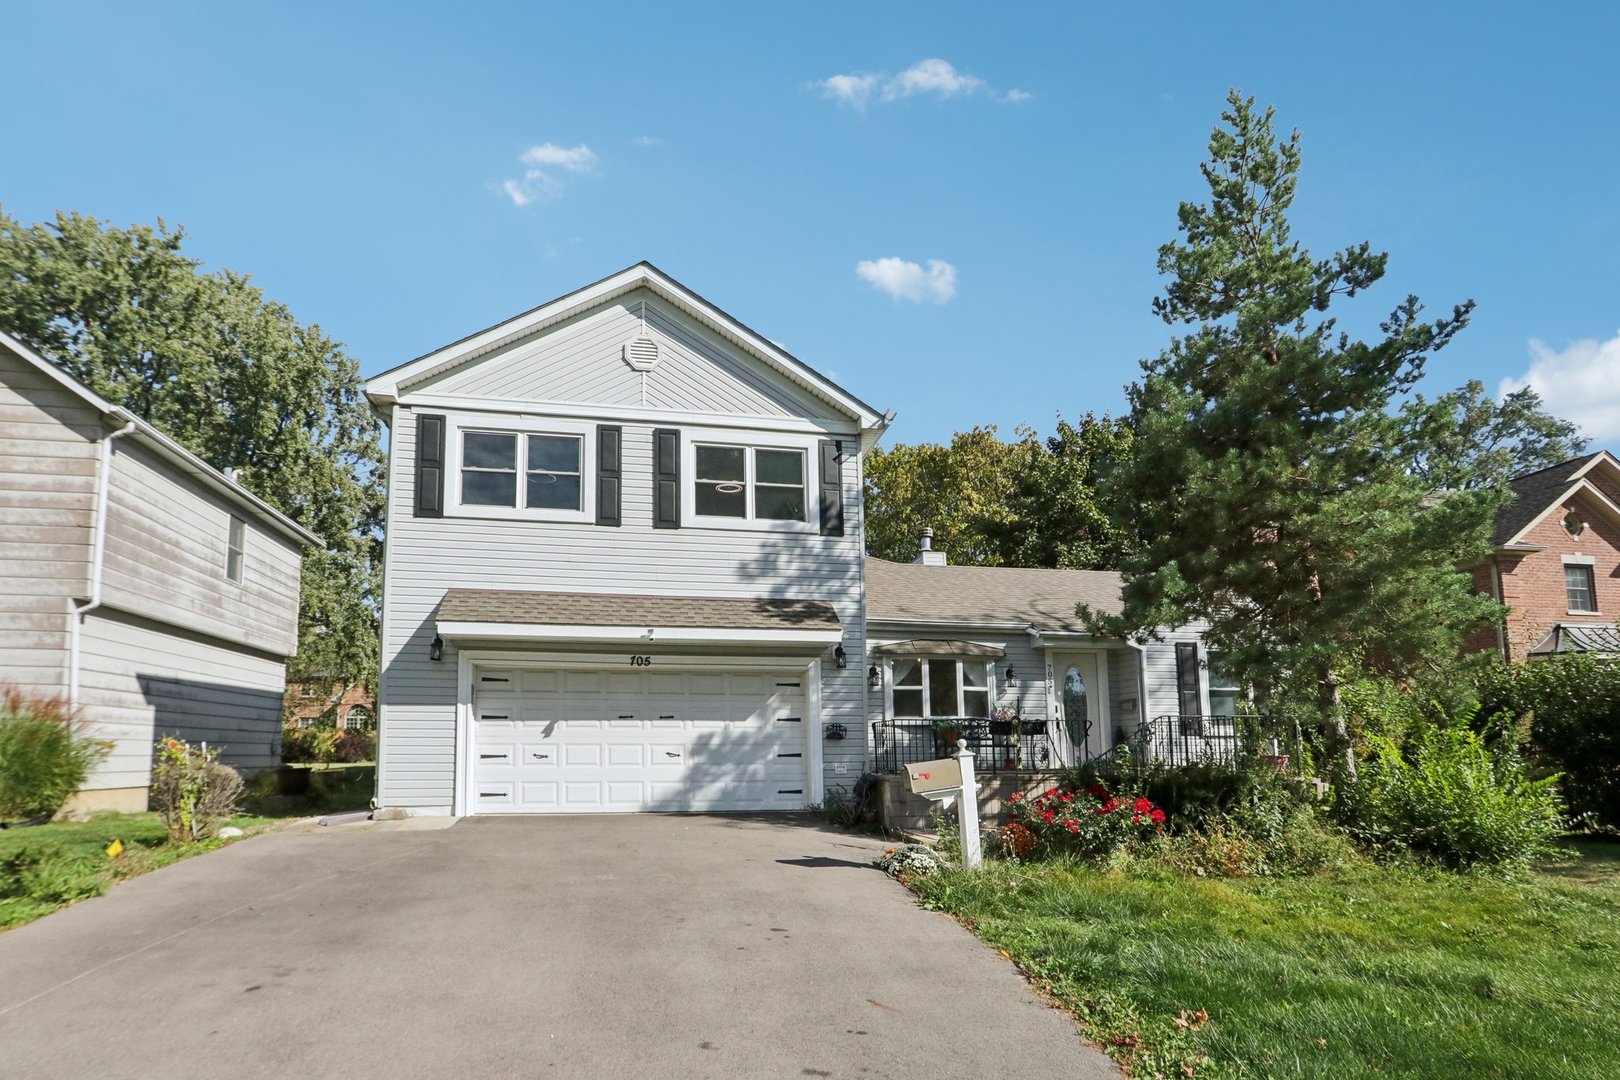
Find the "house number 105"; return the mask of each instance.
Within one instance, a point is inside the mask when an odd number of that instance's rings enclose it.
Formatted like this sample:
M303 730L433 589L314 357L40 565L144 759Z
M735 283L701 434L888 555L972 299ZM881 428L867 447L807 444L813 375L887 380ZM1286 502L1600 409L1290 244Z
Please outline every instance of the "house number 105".
M637 666L644 667L651 666L652 658L646 655L631 655L630 660L631 666Z

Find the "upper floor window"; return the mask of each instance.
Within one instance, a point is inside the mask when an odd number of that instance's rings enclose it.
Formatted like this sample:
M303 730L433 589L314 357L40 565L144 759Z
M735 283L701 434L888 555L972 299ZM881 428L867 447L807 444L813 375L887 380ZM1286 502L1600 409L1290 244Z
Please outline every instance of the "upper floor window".
M577 511L581 510L583 441L579 436L567 435L463 431L461 451L461 500L462 505Z
M243 579L245 556L245 521L233 515L229 520L228 532L227 555L225 567L226 576L231 582L240 583Z
M806 464L804 451L795 449L775 449L707 444L696 444L695 449L694 493L695 514L708 517L802 522L806 520Z
M1566 592L1569 611L1580 613L1596 613L1598 609L1596 601L1594 567L1589 564L1565 564L1564 569Z

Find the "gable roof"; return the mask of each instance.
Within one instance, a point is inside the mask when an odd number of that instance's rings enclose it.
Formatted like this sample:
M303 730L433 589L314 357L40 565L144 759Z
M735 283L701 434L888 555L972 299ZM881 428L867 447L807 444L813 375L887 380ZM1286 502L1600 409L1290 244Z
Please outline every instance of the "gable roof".
M840 412L856 420L863 429L880 430L888 425L888 417L651 264L646 260L372 377L366 384L366 395L379 407L397 400L416 384L559 323L572 316L644 287L725 339L743 348L773 371L838 408Z
M840 624L833 606L827 601L810 599L689 597L453 588L446 592L437 614L440 623L482 623L640 627L650 625L687 628L773 630L839 630Z
M1080 602L1109 615L1122 612L1122 578L1117 572L973 566L930 566L913 563L899 563L868 557L866 563L868 621L879 623L937 623L1031 627L1041 632L1086 633L1086 628L1074 612Z
M1499 548L1518 543L1526 532L1578 490L1583 490L1605 507L1612 506L1607 497L1583 477L1594 467L1609 467L1620 473L1620 461L1607 451L1597 451L1513 478L1508 485L1516 497L1498 511L1493 527L1492 544Z
M325 547L322 539L235 482L192 452L125 408L111 403L14 337L0 331L0 345L21 358L79 398L87 405L121 426L135 425L130 436L163 459L177 471L210 490L272 530L305 547Z

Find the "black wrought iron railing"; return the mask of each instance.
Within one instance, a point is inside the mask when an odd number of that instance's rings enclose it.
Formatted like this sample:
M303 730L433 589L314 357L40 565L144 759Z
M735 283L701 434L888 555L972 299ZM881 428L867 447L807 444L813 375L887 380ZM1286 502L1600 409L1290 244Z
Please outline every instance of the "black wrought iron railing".
M1044 721L998 721L979 718L961 718L946 722L918 719L879 721L873 723L874 772L900 774L906 765L940 758L956 752L956 741L963 741L974 756L975 771L979 773L1046 769L1058 767Z
M1298 726L1286 718L1258 715L1204 715L1166 714L1142 722L1124 745L1134 761L1141 763L1159 762L1172 767L1208 763L1235 764L1250 760L1269 759L1281 770L1300 766L1301 739Z

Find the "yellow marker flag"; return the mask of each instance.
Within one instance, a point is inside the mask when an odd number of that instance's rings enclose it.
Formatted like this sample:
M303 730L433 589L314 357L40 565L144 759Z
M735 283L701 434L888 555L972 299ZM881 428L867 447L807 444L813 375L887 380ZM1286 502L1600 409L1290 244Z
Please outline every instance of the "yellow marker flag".
M109 858L116 858L123 852L124 848L121 839L115 838L107 847L104 851Z

